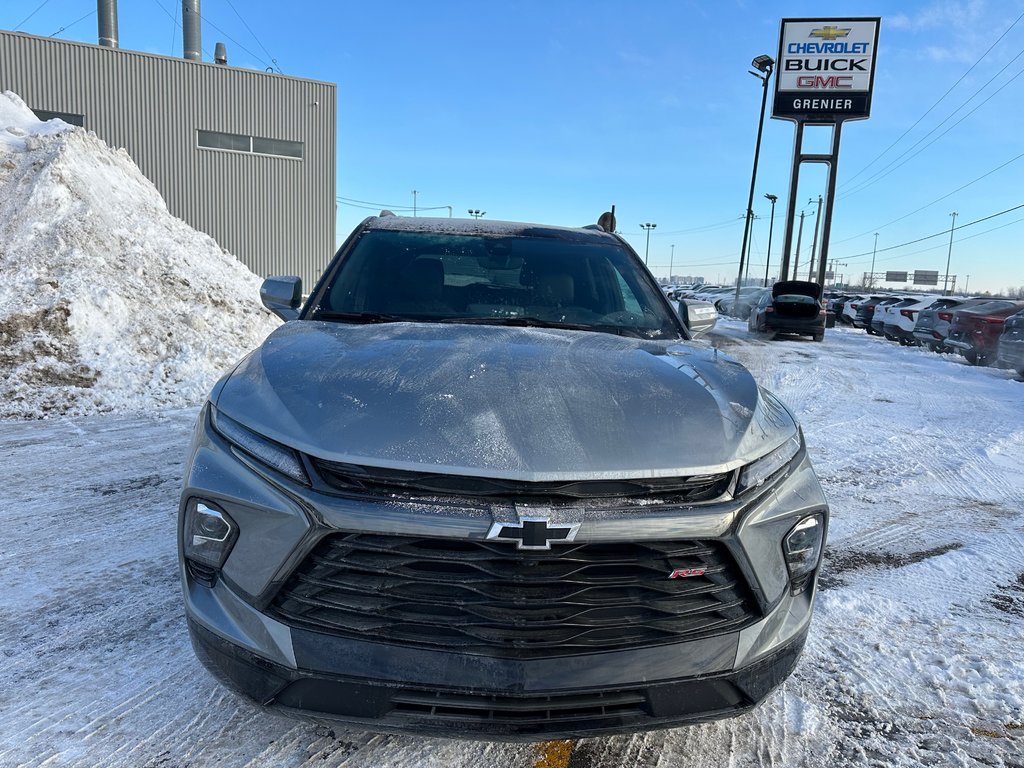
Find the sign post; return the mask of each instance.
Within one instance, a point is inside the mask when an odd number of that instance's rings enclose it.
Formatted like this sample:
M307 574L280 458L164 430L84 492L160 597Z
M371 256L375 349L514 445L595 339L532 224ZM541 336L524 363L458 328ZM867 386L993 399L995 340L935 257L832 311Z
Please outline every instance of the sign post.
M781 23L772 118L790 120L796 124L794 153L787 206L786 229L780 279L788 279L800 165L805 162L825 163L829 169L817 282L824 287L835 193L841 131L844 121L867 119L870 114L880 17L819 19L783 19ZM802 152L804 125L832 126L831 152L827 154L808 154Z

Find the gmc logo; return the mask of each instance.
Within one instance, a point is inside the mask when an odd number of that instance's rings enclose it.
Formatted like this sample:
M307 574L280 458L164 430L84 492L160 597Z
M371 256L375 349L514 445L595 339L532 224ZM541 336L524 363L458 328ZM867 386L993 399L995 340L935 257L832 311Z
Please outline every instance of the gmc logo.
M812 76L806 75L797 77L797 88L820 89L849 89L853 87L852 84L853 77L848 75L834 75L825 77L818 75Z
M695 568L683 568L672 571L668 577L670 579L685 578L705 575L706 569L702 567L697 567Z

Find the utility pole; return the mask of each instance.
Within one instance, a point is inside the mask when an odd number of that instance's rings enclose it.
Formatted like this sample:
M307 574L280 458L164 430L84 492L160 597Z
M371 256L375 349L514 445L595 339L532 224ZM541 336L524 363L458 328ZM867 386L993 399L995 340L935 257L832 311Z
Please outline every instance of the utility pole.
M874 279L875 259L876 254L877 250L877 241L879 234L877 231L874 235L874 243L870 276L869 279L869 289L873 288Z
M969 284L970 274L967 274L964 289L964 295L966 296L968 293L968 288Z
M656 228L657 224L651 223L645 223L640 225L642 229L646 230L646 236L645 257L644 262L646 266L648 262L649 246L650 231L655 228Z
M950 234L949 248L947 258L947 263L944 278L944 295L950 295L948 288L948 282L950 266L952 243L953 245L953 234L955 227L955 221L958 213L954 211L949 214L952 218Z
M812 247L809 271L808 276L808 281L814 281L816 251L816 247L818 238L821 215L821 209L823 200L820 194L817 200L817 212L814 233L812 243ZM808 204L814 202L812 197Z
M800 211L800 222L796 247L793 270L793 275L795 279L798 275L798 270L800 251L801 247L803 224L804 226L805 211ZM784 277L779 276L781 279L789 280L788 275Z
M417 190L412 190L413 200L413 217L416 217L417 213Z
M671 285L673 281L673 277L674 257L674 251L675 245L673 244L669 247L671 248L670 257L670 268L668 278Z

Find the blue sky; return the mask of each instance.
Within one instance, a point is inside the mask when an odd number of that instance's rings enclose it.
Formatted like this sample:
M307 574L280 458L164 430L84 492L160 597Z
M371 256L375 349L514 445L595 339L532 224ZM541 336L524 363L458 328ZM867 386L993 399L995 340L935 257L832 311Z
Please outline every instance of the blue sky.
M945 270L952 212L957 211L950 271L971 289L996 291L1024 284L1024 209L1000 213L1024 204L1024 0L952 0L917 2L606 2L296 2L286 6L261 0L203 0L203 44L208 58L217 39L226 42L231 65L280 71L338 84L338 239L382 204L397 210L414 205L444 216L481 208L489 218L584 225L615 203L619 228L643 257L647 243L639 224L651 221L649 264L656 275L702 275L711 281L736 277L761 94L759 82L747 73L752 56L777 53L779 21L783 17L882 16L872 118L844 127L830 256L847 265L836 271L857 275L869 269L877 231L876 270ZM773 266L781 253L794 130L791 122L766 120L754 207L751 274L764 273L771 208L764 193L778 195L771 258ZM0 28L95 43L97 29L94 0L8 0L0 6ZM180 1L131 0L118 9L121 47L180 56ZM802 262L806 262L816 207L807 203L825 190L824 168L811 165L803 174L796 210L806 210ZM824 151L827 143L819 135L804 150ZM902 245L944 231L945 235Z

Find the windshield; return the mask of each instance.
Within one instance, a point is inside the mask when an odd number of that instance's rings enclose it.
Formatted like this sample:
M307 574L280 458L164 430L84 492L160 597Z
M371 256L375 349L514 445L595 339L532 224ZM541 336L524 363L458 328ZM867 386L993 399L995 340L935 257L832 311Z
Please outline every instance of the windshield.
M646 338L680 338L680 330L661 295L624 248L614 244L549 237L373 230L363 233L321 291L310 319L349 322L385 322L396 321L470 323L551 327L607 332Z

